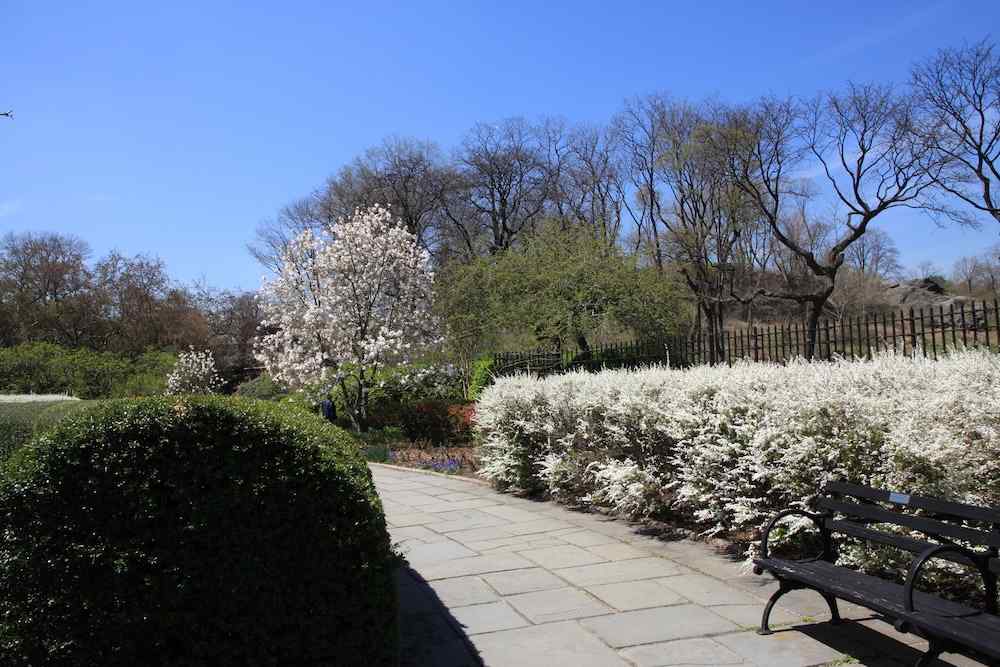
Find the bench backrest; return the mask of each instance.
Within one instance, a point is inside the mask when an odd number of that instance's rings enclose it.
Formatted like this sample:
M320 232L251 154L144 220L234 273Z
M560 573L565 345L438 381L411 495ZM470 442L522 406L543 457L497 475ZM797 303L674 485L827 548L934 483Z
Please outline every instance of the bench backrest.
M834 482L827 485L816 504L835 515L824 522L831 532L891 546L918 554L937 543L955 542L965 545L973 545L977 552L988 558L987 568L995 575L1000 573L1000 508L989 508L947 501L931 497L900 493L843 482ZM925 535L935 542L895 534L874 528L872 524L893 524ZM971 560L958 553L942 553L941 558L964 564L972 564Z

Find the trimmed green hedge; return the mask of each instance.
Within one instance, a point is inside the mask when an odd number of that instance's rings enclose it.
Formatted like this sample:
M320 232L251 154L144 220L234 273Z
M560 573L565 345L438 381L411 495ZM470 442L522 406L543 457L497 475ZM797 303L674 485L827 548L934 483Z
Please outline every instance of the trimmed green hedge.
M198 665L393 665L398 659L394 573L396 565L379 500L355 439L320 418L259 401L216 397L172 397L102 402L65 420L15 453L6 464L0 484L0 590L0 664L12 666L43 665Z
M134 358L108 352L98 352L84 348L68 349L55 344L36 342L0 349L0 393L29 394L66 394L85 399L98 398L115 398L162 393L166 386L166 377L173 367L177 357L169 353L151 351Z
M0 402L0 461L4 460L14 451L36 435L59 422L63 417L91 404L91 401L60 400L54 401Z

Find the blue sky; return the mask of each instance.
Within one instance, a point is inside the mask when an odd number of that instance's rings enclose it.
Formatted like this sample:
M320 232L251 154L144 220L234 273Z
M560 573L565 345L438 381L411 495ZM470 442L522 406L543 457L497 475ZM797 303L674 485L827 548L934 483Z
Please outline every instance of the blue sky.
M311 191L347 160L391 134L434 140L447 150L477 121L556 115L573 122L604 123L628 96L662 90L680 98L746 101L764 93L807 95L854 80L904 81L910 64L940 48L977 40L1000 26L1000 2L671 2L337 3L333 2L239 3L83 3L0 0L0 108L16 110L14 121L0 121L0 231L48 230L79 235L100 255L111 249L160 255L178 280L201 279L225 288L256 288L262 271L243 249L257 225L285 204ZM1000 228L994 223L979 231L941 230L913 213L899 213L882 222L895 239L908 266L929 259L947 269L955 258L1000 242Z

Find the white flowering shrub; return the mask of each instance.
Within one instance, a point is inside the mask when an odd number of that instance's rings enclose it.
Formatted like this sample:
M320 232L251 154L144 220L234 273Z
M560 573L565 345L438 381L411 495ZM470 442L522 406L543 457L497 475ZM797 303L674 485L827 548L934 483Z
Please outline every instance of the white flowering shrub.
M185 394L212 394L217 392L223 387L223 381L217 372L213 356L209 350L197 351L192 348L187 352L183 352L179 354L173 370L168 374L166 394L170 395Z
M538 464L538 476L551 498L559 502L574 505L590 504L595 481L590 466L596 463L584 453L567 451L557 454L553 452L546 455Z
M588 468L587 472L593 480L593 489L583 500L594 505L602 506L631 519L643 519L661 511L660 502L663 485L653 469L649 467L643 468L631 459L627 458L623 460L610 459L592 463Z
M429 255L412 235L383 208L376 206L339 221L322 233L306 230L287 245L278 276L264 284L260 295L265 315L263 327L270 332L260 338L255 353L275 380L294 389L309 387L321 395L339 391L345 408L356 429L361 430L367 426L368 397L381 369L389 364L405 363L413 352L436 341L434 320L430 311L433 281Z
M477 408L477 426L481 440L481 474L502 487L549 491L558 500L598 504L631 517L670 515L702 525L704 532L755 541L763 524L777 511L788 507L809 507L817 490L833 478L982 505L1000 505L1000 358L986 351L961 351L937 361L884 354L871 361L800 362L781 365L742 363L729 367L699 367L683 370L654 367L636 371L612 370L594 374L579 372L539 379L525 375L500 378L483 393ZM847 548L844 559L871 567L871 556ZM809 524L792 521L783 533L791 535ZM886 555L881 565L895 567Z

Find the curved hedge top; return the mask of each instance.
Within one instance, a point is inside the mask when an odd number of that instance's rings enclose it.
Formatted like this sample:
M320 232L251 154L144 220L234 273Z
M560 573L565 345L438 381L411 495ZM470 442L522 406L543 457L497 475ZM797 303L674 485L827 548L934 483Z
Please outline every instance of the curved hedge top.
M195 665L392 664L394 657L395 598L393 576L395 564L380 504L368 470L351 435L314 416L254 401L203 397L174 397L106 402L73 415L11 456L0 480L0 527L5 535L0 552L0 662L5 665Z

